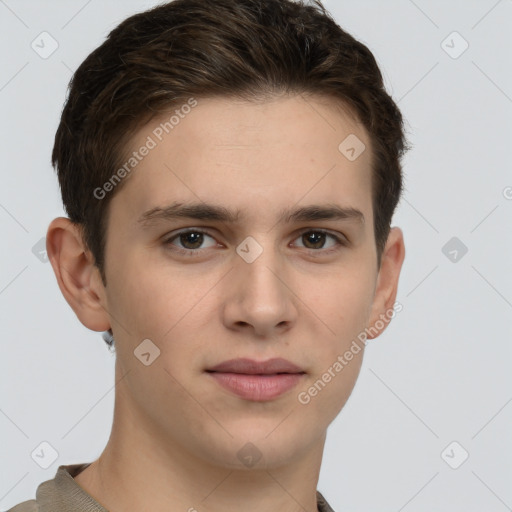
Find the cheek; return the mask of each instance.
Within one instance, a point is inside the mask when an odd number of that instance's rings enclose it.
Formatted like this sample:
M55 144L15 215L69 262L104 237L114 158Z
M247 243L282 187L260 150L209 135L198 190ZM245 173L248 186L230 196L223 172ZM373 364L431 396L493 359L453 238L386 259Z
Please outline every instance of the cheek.
M201 343L211 328L214 314L218 307L214 293L208 293L220 279L221 274L198 272L197 275L183 272L175 266L159 264L155 261L150 266L143 257L135 258L126 257L110 281L109 292L109 302L112 306L111 315L115 332L122 338L118 344L118 354L125 367L138 366L139 362L134 356L134 352L143 340L149 339L159 350L159 356L155 361L154 366L164 366L181 381L190 376L186 373L201 364Z
M119 335L130 340L130 344L137 344L146 338L158 338L171 327L179 312L176 307L170 307L172 297L176 297L179 285L170 275L171 267L163 264L161 247L150 247L137 240L127 228L123 229L123 222L119 219L129 216L127 212L122 211L110 220L111 224L117 228L111 231L116 234L110 238L106 248L107 272L107 307L112 319L113 324L117 323Z
M124 256L118 258L119 263L113 268L111 274L108 278L107 294L111 315L131 334L160 339L179 319L186 311L187 304L195 298L190 291L194 287L185 287L177 270L149 258L150 252L130 252L117 251Z
M301 395L301 403L308 402L305 407L310 408L310 413L315 417L322 417L327 424L334 420L344 406L352 393L360 371L363 357L363 348L360 348L359 353L352 356L351 360L344 363L338 361L338 365L334 364L329 365L322 374L318 375L316 379L309 388L305 390L306 394Z
M367 267L353 265L349 273L340 273L339 277L325 283L322 292L313 303L317 305L320 316L335 334L330 333L331 343L325 343L323 352L315 368L315 372L308 381L308 386L301 389L302 395L298 397L298 402L309 410L314 417L322 416L330 421L334 419L348 399L355 385L361 368L364 351L364 343L358 337L367 327L370 316L374 288L373 277Z
M334 336L338 341L336 345L338 349L342 348L346 343L350 343L350 337L355 336L366 327L370 317L373 295L373 284L372 279L368 277L368 272L359 272L351 270L345 274L340 272L339 276L327 279L315 295L308 300L311 305L311 309L321 318L330 329L330 334Z

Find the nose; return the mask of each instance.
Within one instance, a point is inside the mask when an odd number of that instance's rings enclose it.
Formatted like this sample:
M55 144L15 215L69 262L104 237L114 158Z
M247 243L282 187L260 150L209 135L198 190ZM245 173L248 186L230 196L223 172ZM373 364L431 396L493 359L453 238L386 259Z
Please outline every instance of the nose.
M286 262L276 252L266 248L255 261L249 263L240 258L235 261L235 267L230 273L229 284L223 310L223 321L228 329L242 331L252 331L255 335L266 339L289 330L296 321L298 314L290 276L290 272L286 272Z

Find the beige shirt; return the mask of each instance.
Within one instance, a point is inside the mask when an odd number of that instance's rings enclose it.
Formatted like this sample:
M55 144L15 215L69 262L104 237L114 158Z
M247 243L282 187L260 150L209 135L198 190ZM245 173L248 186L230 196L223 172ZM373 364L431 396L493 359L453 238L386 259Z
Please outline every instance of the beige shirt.
M9 512L109 512L83 489L78 485L74 478L91 463L81 463L83 464L63 465L59 466L54 479L43 482L38 487L36 493L36 499L23 502L6 511ZM317 491L317 504L319 512L334 512L320 492Z

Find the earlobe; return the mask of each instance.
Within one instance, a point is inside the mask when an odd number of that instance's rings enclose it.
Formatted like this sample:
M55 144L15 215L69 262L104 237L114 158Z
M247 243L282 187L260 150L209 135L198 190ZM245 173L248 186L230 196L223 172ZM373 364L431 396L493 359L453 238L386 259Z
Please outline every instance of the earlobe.
M46 243L47 253L56 277L60 290L82 324L93 331L104 331L110 329L110 322L105 302L105 291L101 281L97 267L95 267L92 255L83 242L79 226L73 223L70 219L63 217L58 217L51 222L47 230Z
M372 306L368 331L369 332L368 339L373 339L379 336L385 329L394 315L393 311L396 298L400 273L405 256L405 249L402 230L397 227L393 227L390 231L387 242L382 255L381 265L378 276L374 298Z

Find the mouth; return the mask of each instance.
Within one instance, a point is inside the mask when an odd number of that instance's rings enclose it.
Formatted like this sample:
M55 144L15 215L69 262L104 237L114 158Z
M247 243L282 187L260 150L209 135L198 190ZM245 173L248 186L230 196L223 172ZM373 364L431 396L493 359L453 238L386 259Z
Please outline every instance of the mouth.
M303 379L306 372L296 365L286 360L278 358L260 362L249 359L233 359L222 363L206 370L209 375L221 386L237 396L247 400L260 402L275 399L295 387Z

